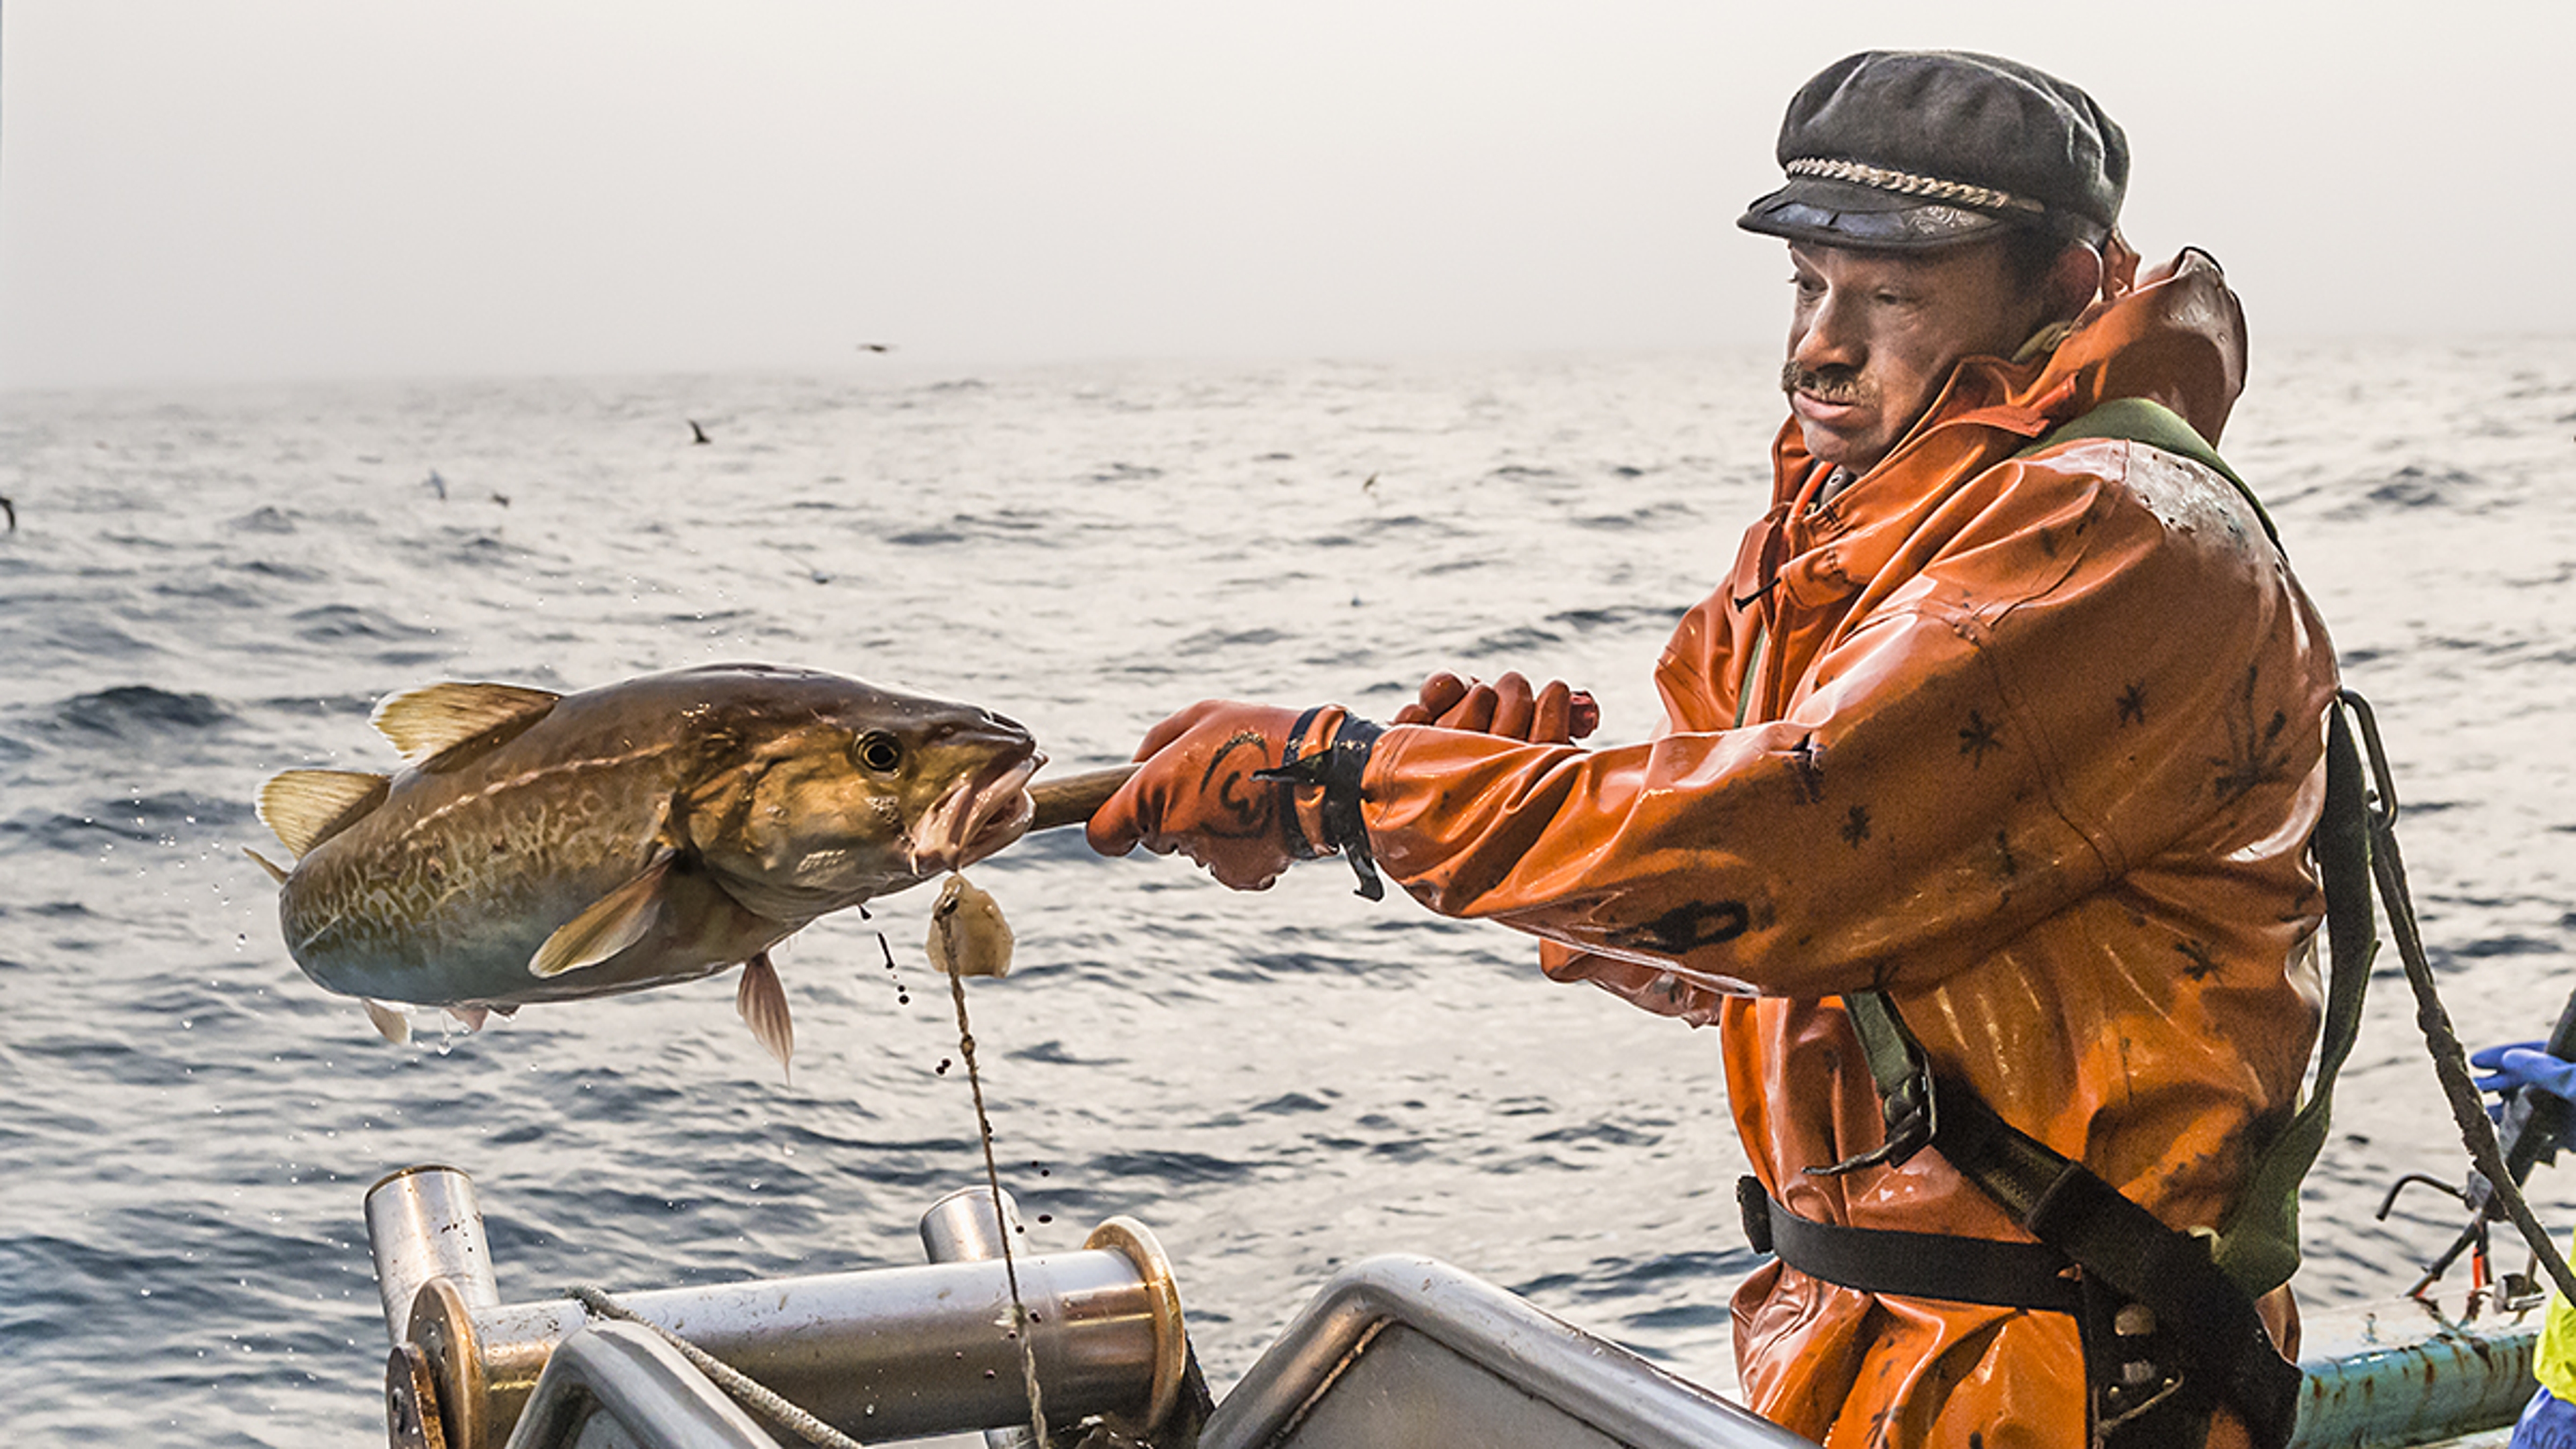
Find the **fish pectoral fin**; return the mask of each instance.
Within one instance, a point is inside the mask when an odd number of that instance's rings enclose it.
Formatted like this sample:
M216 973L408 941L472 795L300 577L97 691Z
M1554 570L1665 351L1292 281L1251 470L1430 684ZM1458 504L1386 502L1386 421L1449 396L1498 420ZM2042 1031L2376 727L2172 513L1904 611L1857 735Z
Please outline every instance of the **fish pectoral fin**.
M243 852L246 856L262 867L281 887L288 881L289 872L248 847L244 847Z
M676 856L666 851L638 876L614 890L552 933L532 956L527 967L533 976L548 978L605 961L643 938L658 919L667 878Z
M407 1015L398 1009L372 999L362 999L367 1017L376 1030L390 1043L401 1046L409 1041L411 1033Z
M282 772L264 783L257 800L257 814L289 851L299 858L375 809L388 796L390 781L385 775L349 771L300 769Z
M497 683L452 681L433 684L387 697L373 711L370 722L398 749L407 764L429 771L451 768L507 741L545 717L562 696L549 691Z
M737 1010L756 1038L782 1066L782 1073L788 1067L793 1047L793 1025L783 986L766 950L756 954L744 965L737 989Z

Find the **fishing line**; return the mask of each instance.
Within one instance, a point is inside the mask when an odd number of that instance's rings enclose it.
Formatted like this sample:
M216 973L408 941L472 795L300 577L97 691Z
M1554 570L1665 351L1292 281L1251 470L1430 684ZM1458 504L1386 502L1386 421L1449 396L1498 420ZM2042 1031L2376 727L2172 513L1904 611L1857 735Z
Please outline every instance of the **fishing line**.
M954 967L963 954L951 949L948 974L959 1032L960 1052L967 1071L1012 1309L1013 1335L1020 1352L1033 1432L1039 1449L1053 1449L1045 1424L1028 1314L1018 1284L1011 1242L1014 1227L1004 1208L989 1117L981 1085L974 1040L969 1021L963 974ZM949 919L940 917L936 928L944 932L950 929Z

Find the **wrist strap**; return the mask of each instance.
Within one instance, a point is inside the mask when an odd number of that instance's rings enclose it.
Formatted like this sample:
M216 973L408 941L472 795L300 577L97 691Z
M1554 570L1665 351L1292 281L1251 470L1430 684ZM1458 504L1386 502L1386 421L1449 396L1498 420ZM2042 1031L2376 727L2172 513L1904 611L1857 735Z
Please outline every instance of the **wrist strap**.
M1311 710L1298 718L1280 767L1256 772L1253 778L1321 788L1322 800L1318 823L1324 849L1340 851L1350 860L1358 883L1356 893L1372 902L1383 898L1384 889L1371 852L1362 809L1364 775L1372 748L1382 730L1372 722L1344 713L1327 741L1311 752L1302 749L1304 739L1322 710ZM1286 806L1294 812L1296 803L1292 795Z

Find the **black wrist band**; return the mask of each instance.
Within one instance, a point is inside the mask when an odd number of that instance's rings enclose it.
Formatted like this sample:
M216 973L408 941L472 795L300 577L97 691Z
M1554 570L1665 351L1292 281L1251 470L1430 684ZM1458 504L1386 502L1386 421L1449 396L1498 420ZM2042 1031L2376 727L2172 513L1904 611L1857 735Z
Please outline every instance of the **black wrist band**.
M1358 881L1357 894L1373 902L1384 898L1383 884L1376 869L1364 821L1362 783L1370 754L1382 728L1359 717L1346 715L1332 743L1320 752L1300 758L1295 755L1293 740L1302 738L1313 712L1300 718L1290 749L1290 758L1276 769L1257 772L1253 778L1286 782L1291 786L1317 785L1324 790L1322 821L1326 847L1340 850L1350 861Z
M1284 746L1281 766L1256 772L1252 778L1276 782L1278 792L1277 806L1283 834L1298 859L1315 859L1330 853L1330 844L1309 841L1299 823L1295 794L1303 781L1288 772L1300 761L1300 746L1327 705L1306 708L1294 721Z

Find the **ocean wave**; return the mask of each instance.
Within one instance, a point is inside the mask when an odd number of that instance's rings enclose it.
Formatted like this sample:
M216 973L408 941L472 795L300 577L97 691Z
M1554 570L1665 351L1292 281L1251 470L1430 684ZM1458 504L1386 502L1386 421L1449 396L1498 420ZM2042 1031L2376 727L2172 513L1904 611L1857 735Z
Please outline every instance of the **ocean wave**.
M238 717L208 694L166 690L152 685L123 685L75 696L52 707L51 721L63 729L129 740L138 740L178 733L221 729L238 723Z

